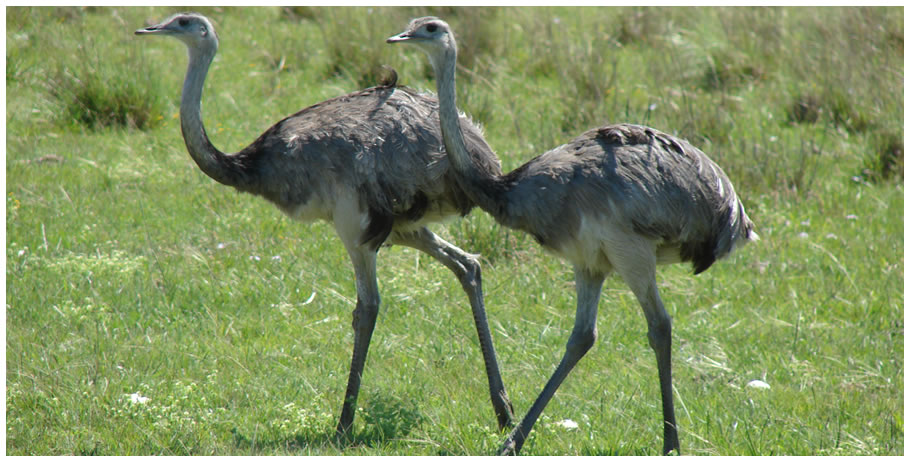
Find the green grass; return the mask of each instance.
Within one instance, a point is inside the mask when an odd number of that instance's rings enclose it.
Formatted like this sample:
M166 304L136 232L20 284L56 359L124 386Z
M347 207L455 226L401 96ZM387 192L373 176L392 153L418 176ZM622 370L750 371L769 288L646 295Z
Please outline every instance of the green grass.
M899 455L904 453L903 200L903 10L898 8L249 8L207 8L222 43L205 89L204 114L211 139L224 151L238 151L281 117L313 103L373 84L383 64L397 68L400 84L432 90L429 64L419 51L384 44L414 16L434 13L450 21L460 38L460 98L462 109L483 123L507 170L593 126L622 121L647 124L689 139L722 166L736 186L763 239L695 278L682 265L660 269L661 294L674 320L674 384L684 455ZM6 453L13 455L169 455L242 454L347 455L485 455L502 443L490 404L470 311L459 284L446 269L411 249L383 248L378 273L383 302L367 365L352 439L337 443L333 435L350 363L355 288L348 258L330 225L293 223L260 199L232 192L201 174L185 151L176 115L187 52L176 40L132 36L133 31L174 12L166 8L7 8L6 217ZM529 455L655 455L662 447L656 366L638 304L620 279L611 277L602 294L598 342L561 387L522 452ZM481 211L433 229L466 250L483 253L487 309L505 383L518 413L524 414L559 360L572 325L575 304L571 270L518 232L503 229ZM746 386L757 378L771 385L767 391ZM565 418L580 424L574 431L557 425Z

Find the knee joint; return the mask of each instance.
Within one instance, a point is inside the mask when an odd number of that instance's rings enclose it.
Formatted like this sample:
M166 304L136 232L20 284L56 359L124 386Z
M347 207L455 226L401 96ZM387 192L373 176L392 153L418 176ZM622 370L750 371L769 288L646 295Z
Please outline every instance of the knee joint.
M666 316L654 323L650 323L647 335L651 347L655 349L662 345L666 345L671 339L671 321L670 317Z
M566 347L567 351L580 357L590 350L597 338L597 333L595 329L592 329L573 335L570 339Z
M479 262L473 257L469 257L460 262L461 272L460 279L463 286L472 287L479 285L479 281L481 280L481 267Z
M374 326L376 318L378 314L379 303L378 299L375 303L366 303L362 300L358 300L357 304L352 313L352 327L356 330L360 328L371 328Z

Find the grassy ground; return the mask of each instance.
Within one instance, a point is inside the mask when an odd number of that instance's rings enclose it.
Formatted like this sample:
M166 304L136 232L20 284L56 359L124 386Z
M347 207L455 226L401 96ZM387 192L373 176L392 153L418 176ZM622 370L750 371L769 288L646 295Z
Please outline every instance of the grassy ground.
M202 8L217 26L222 46L205 88L204 114L213 142L224 151L238 151L276 120L305 106L376 82L383 63L397 68L401 84L431 90L429 65L418 51L383 44L415 15L434 14L447 18L460 38L460 96L463 109L481 122L507 170L593 126L622 121L647 124L689 139L728 171L763 239L696 278L684 267L665 267L658 274L662 295L674 321L674 375L683 454L696 455L895 455L904 453L903 208L903 10L898 8L430 8ZM6 271L6 450L8 454L256 454L385 455L492 454L503 438L497 431L467 301L448 270L407 248L382 249L379 273L383 304L366 369L353 441L338 445L332 436L347 376L355 291L349 261L329 225L293 223L260 199L231 192L200 173L185 152L176 116L186 57L183 45L171 39L134 37L131 32L174 11L162 8L7 8ZM658 454L661 442L657 372L638 304L619 279L611 278L603 291L598 342L560 389L522 452L531 455ZM467 250L483 253L487 309L507 388L519 414L524 414L559 360L574 317L572 274L566 265L543 253L530 238L498 227L477 210L467 218L434 229ZM764 380L770 389L748 388L751 380ZM558 424L566 418L579 423L573 431Z

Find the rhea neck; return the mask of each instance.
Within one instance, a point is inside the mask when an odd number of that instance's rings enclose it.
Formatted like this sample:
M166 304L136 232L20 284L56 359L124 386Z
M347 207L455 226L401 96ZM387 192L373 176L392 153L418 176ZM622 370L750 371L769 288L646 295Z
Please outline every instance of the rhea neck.
M460 116L457 108L455 79L457 58L457 48L451 38L447 46L428 52L429 57L436 76L442 138L449 160L458 174L458 180L474 202L504 224L511 224L506 208L509 201L505 200L508 190L498 176L476 166L469 154L464 140L460 124Z
M457 58L457 48L451 40L442 50L435 53L429 53L431 63L434 69L437 81L441 128L444 144L451 162L458 172L464 174L475 170L469 157L461 130L457 105L455 77Z
M200 169L206 174L220 183L231 186L239 187L238 183L242 173L232 157L226 155L213 146L208 137L202 121L201 110L202 91L209 68L217 50L217 41L212 40L188 47L189 62L187 72L183 86L180 109L180 118L182 134L189 153Z

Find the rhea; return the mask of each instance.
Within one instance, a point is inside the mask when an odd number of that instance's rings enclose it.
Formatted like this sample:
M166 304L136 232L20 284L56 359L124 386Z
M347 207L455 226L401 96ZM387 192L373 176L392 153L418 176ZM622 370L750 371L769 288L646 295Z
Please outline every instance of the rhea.
M573 264L577 297L575 323L559 365L521 422L510 433L499 452L504 455L518 453L537 419L563 381L596 340L596 316L601 289L606 276L615 271L632 290L644 312L648 328L647 337L657 359L663 414L664 454L680 450L672 394L671 365L671 320L660 299L656 281L656 265L690 261L698 274L745 242L758 238L740 200L723 171L702 152L685 141L648 127L625 124L604 126L587 131L572 140L541 155L505 175L495 174L472 158L460 125L456 101L455 76L457 47L453 32L447 23L435 17L414 18L405 31L386 40L392 43L412 43L427 53L433 68L438 90L441 129L446 150L462 186L471 199L503 225L530 233L544 248Z
M354 345L346 392L336 430L340 436L351 430L363 370L380 303L376 274L376 253L383 243L406 245L428 254L455 273L470 301L487 375L490 395L500 428L511 426L512 409L502 382L483 303L480 266L476 257L443 240L424 226L431 222L468 213L474 206L459 185L445 155L441 139L436 99L390 83L343 95L309 107L276 123L245 149L230 155L216 149L208 138L201 118L201 99L204 80L218 48L218 38L210 21L200 14L179 13L156 25L135 31L136 35L159 35L176 37L188 47L189 62L180 103L180 125L188 152L201 170L219 183L265 198L293 219L308 221L320 219L331 222L348 253L355 272L357 300L353 315ZM469 154L475 165L493 175L500 174L500 162L484 140L479 128L463 118Z

